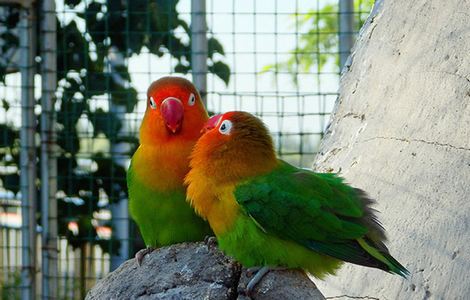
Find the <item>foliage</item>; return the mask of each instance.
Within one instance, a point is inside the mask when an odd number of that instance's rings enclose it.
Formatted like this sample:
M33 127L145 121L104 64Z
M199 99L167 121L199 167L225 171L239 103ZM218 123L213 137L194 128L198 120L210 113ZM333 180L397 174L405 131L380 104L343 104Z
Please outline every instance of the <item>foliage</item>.
M19 300L20 298L21 275L19 271L15 271L17 272L8 272L7 274L3 274L0 278L0 299L3 300Z
M338 1L324 5L321 9L312 9L304 14L296 14L292 15L293 25L306 31L299 38L298 42L295 48L290 51L290 57L285 61L268 65L263 68L262 72L276 72L285 71L292 74L292 79L295 84L297 79L296 75L300 72L306 72L317 73L321 71L329 61L334 61L335 65L339 67L338 42L339 21L338 6ZM365 21L373 5L374 0L354 0L354 10L357 15L356 22L356 26L360 27Z
M176 59L175 72L186 73L191 70L190 26L181 18L176 10L178 0L135 0L131 1L109 0L105 1L93 0L65 0L66 10L77 12L66 20L57 18L57 142L60 149L57 154L58 166L58 175L60 234L67 237L70 243L77 248L85 242L104 245L103 250L116 249L115 243L103 243L92 224L93 214L103 207L99 200L104 193L110 201L119 201L127 190L125 179L126 170L106 151L91 151L83 148L83 139L90 141L95 137L94 143L107 143L111 145L126 144L129 152L118 154L131 156L138 142L136 137L123 134L123 115L110 110L91 106L90 98L106 95L110 106L122 107L128 113L133 111L137 102L137 93L132 84L128 68L123 58L142 53L144 48L160 57L167 53ZM19 8L10 5L0 17L0 24L6 28L0 35L0 83L5 81L6 73L17 71L9 58L18 48L17 26L19 21ZM19 166L19 130L7 124L0 124L0 166ZM222 60L225 50L216 39L210 38L209 43L208 64L211 71L228 85L230 69ZM19 193L19 173L17 167L0 174L4 189ZM78 233L70 231L67 227L69 221L75 221L79 228ZM11 104L3 98L3 107L7 112ZM85 157L92 160L87 164L80 163L80 158ZM86 31L81 30L83 23ZM39 43L35 49L41 49Z
M15 6L4 6L0 12L0 51L0 82L3 82L8 69L12 62L12 58L18 48L19 44L19 39L15 32L15 28L19 20L19 9Z

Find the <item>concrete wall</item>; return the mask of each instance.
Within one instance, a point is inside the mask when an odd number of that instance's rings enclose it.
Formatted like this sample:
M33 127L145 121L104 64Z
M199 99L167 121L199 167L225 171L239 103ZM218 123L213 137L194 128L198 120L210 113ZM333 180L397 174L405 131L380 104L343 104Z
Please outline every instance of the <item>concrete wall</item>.
M315 170L340 172L351 184L365 190L378 201L377 207L389 237L388 245L392 254L410 270L412 276L408 280L376 270L350 265L343 267L338 276L315 282L325 296L347 295L376 297L380 299L469 299L470 295L470 1L408 0L387 0L378 2L371 17L363 29L341 81L341 89L332 120L314 165Z

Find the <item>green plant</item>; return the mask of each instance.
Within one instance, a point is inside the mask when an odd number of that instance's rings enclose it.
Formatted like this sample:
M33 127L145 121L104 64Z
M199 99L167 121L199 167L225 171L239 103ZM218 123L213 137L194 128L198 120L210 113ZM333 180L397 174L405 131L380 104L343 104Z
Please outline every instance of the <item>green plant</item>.
M124 114L132 112L137 104L137 91L133 86L128 67L124 62L114 59L118 55L125 57L141 54L144 49L160 57L167 53L176 59L175 72L186 73L191 70L191 42L189 26L176 11L178 0L136 0L128 1L114 0L102 1L64 0L68 18L57 17L57 119L57 132L58 188L59 234L66 237L73 248L80 248L84 243L99 244L105 252L114 252L119 248L116 240L102 240L96 230L95 213L102 209L103 204L99 201L104 195L112 203L120 200L127 191L125 179L126 170L107 150L83 149L84 142L112 145L127 145L128 152L118 154L130 156L136 148L138 141L135 135L122 133ZM3 188L17 194L19 190L19 152L20 146L18 128L4 122L0 127L0 166L13 167L0 172ZM11 58L18 49L19 40L17 34L20 10L15 6L8 6L0 17L0 22L6 30L0 33L0 84L5 82L5 76L9 73L18 71ZM230 68L223 62L224 48L214 37L209 41L208 69L228 85L230 78ZM92 107L90 99L106 95L110 106L125 108L118 113L110 109ZM3 109L7 112L12 106L8 99L2 99ZM78 230L70 230L68 225L71 221L78 225ZM39 44L31 46L41 49ZM41 41L40 35L36 41ZM88 161L83 163L85 157Z
M312 9L304 14L293 14L291 17L294 26L304 33L300 35L296 47L290 51L290 56L287 60L265 66L261 72L277 72L284 71L292 74L292 81L297 84L297 73L302 72L319 73L330 60L337 66L339 66L338 43L339 20L338 3L336 0L334 3L328 3L318 9ZM365 21L373 5L374 0L354 0L354 16L357 16L356 26L360 27Z
M18 300L20 299L20 295L21 289L20 290L21 282L21 276L19 271L15 272L9 272L7 277L5 273L2 277L0 283L0 299L5 300ZM6 276L7 280L4 280Z

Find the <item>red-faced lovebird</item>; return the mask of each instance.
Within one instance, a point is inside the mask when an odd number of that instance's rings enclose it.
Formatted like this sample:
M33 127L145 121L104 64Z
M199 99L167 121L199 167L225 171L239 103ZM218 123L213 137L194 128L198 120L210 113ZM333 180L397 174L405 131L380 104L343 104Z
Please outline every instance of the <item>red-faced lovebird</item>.
M150 252L156 247L181 242L202 240L206 236L212 234L208 224L195 214L193 209L185 202L186 190L183 184L184 178L189 170L189 155L194 145L201 134L201 130L208 117L198 92L191 82L183 78L175 77L164 77L150 84L147 94L147 106L140 129L140 144L131 161L127 176L130 214L137 224L147 247L136 254L137 261L141 265L144 255Z
M190 170L185 180L188 200L200 216L207 220L217 237L219 246L225 253L233 257L245 266L300 268L318 278L333 273L345 262L376 268L405 277L409 273L399 262L392 257L384 244L385 234L371 205L374 201L369 198L365 192L344 183L343 179L332 173L319 173L295 167L277 158L270 134L261 120L246 112L229 112L210 118L205 127L205 133L198 141L191 155ZM253 282L248 285L248 291L255 286ZM268 268L264 268L259 273L264 274Z

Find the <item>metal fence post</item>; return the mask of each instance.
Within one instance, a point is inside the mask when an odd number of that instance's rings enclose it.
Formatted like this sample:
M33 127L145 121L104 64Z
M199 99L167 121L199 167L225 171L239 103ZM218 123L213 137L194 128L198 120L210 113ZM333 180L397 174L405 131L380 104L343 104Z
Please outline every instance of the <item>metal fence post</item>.
M116 269L129 258L129 249L130 245L129 240L130 235L129 230L129 221L128 200L124 193L123 193L118 196L117 202L110 205L111 212L112 216L112 221L113 235L120 243L119 249L117 254L112 254L110 262L110 270L113 271ZM111 146L111 154L116 155L115 153L122 153L121 145L113 144ZM118 157L112 159L118 164L123 159Z
M55 4L55 0L46 0L42 1L41 15L41 75L42 81L41 104L42 111L41 118L41 189L42 251L42 299L57 299L58 293L58 286L57 282L58 274L58 245L57 202L56 198L57 186L57 161L55 157L56 145L56 139L54 127L55 121L55 112L54 108L57 79L57 67L56 62L57 46L56 29Z
M110 206L112 217L113 236L120 242L118 253L112 254L110 264L111 271L116 269L129 258L129 249L130 245L129 240L130 235L129 228L129 214L128 207L129 203L125 193L122 192L114 197L118 198ZM110 150L114 163L121 166L126 166L126 157L123 153L127 150L125 145L117 143L113 138L112 140ZM118 105L110 101L110 111L113 115L124 123L124 118L126 111L126 106ZM122 129L116 133L116 137L121 136L125 136L124 130Z
M129 254L130 244L129 239L130 235L129 228L129 221L128 200L125 193L122 190L119 195L114 195L114 201L110 206L112 217L112 223L113 237L120 241L118 252L111 255L110 267L111 271L116 269L129 258ZM121 128L118 132L116 132L114 137L109 139L111 143L110 148L111 157L114 163L125 168L127 165L126 152L128 147L122 143L117 142L117 138L126 136L125 128ZM117 68L125 66L125 56L114 48L109 49L106 71L115 76L115 81L120 82L124 87L127 83L116 71ZM126 106L115 103L109 98L109 112L124 125L125 122Z
M338 0L339 4L339 46L340 64L340 68L343 68L350 54L350 52L354 44L354 0Z
M21 9L20 23L19 27L20 37L21 65L20 63L21 77L21 118L20 141L21 145L20 150L20 184L22 208L21 214L22 216L22 250L21 297L23 300L28 299L34 299L36 294L36 288L35 275L37 270L36 265L36 200L37 196L36 181L36 155L35 142L36 120L34 112L35 101L34 96L34 57L35 53L34 44L34 11L32 6L26 6Z
M208 48L207 35L206 12L206 0L191 0L191 56L193 81L200 93L205 106L207 106L207 102L206 98L207 92L207 74L208 70L207 61Z

